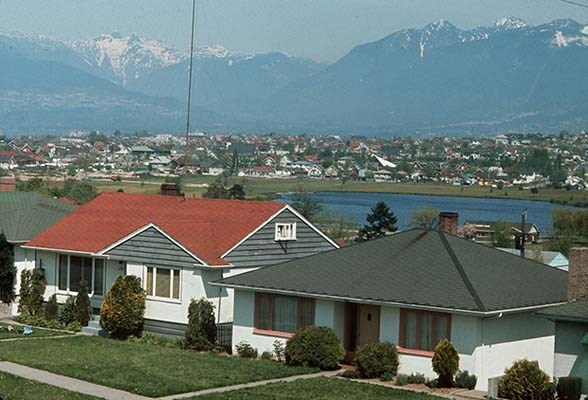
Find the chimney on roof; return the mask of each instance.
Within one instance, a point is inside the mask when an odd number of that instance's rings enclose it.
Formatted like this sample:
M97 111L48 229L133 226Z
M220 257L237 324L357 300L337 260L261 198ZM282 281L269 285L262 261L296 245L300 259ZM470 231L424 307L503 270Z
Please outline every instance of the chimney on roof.
M439 230L452 235L457 235L458 231L458 224L459 214L455 212L441 212L439 215L439 221L438 228Z
M570 249L569 256L568 290L568 300L574 300L588 298L588 247L574 247Z

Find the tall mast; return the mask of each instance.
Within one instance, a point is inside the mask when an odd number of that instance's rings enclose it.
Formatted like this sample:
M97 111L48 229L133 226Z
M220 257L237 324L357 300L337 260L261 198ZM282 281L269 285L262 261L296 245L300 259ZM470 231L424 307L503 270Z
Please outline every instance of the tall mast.
M191 38L190 50L189 75L187 107L186 135L185 162L185 172L186 172L190 156L190 147L189 143L191 103L192 88L193 62L195 35L196 11L196 0L193 0L192 11ZM185 182L185 186L188 184Z

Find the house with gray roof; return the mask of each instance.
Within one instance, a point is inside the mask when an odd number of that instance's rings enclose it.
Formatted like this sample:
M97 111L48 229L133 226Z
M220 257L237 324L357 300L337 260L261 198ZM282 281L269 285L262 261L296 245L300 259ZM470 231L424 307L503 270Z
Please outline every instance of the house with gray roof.
M31 269L35 267L35 254L33 250L22 248L24 244L56 222L74 210L77 206L34 192L1 192L0 197L0 229L5 235L13 250L15 263L17 268L16 291L17 295L20 288L20 274L25 269ZM11 313L16 314L16 302Z
M223 279L211 284L235 290L234 303L233 344L245 340L260 351L271 351L274 340L288 340L298 328L309 325L325 326L334 329L351 360L358 346L377 341L390 341L399 347L401 373L422 373L431 378L435 377L431 364L434 347L441 339L449 338L460 352L460 368L478 376L477 390L486 390L488 379L499 376L518 358L538 360L541 367L552 376L554 361L554 322L532 316L534 312L544 307L566 303L567 272L482 245L456 236L456 223L444 223L442 212L440 226L452 232L414 229L371 241L263 268L259 270Z

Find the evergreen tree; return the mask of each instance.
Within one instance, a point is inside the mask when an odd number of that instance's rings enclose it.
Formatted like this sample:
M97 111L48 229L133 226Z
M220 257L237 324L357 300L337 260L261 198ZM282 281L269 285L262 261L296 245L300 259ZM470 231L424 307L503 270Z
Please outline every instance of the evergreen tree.
M375 206L371 208L371 213L367 215L367 224L359 230L356 242L361 242L371 240L388 235L397 231L397 219L393 212L392 213L385 202L378 202Z
M11 246L8 242L4 233L0 232L0 302L9 303L13 301L15 297L15 291L14 286L16 275L16 268L14 264L14 258Z
M188 326L185 334L186 346L191 349L199 351L203 351L210 350L216 341L216 327L214 313L214 307L210 301L203 298L199 300L192 299L188 312Z
M78 292L75 299L75 317L78 322L83 326L87 326L91 318L92 313L92 309L88 292L88 286L86 280L81 280L79 287Z

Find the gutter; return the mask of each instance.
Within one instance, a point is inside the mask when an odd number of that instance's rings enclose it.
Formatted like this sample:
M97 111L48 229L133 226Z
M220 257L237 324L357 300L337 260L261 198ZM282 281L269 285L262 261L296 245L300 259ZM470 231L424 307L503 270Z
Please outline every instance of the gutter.
M534 313L534 316L550 320L553 322L562 321L567 322L588 323L588 318L565 317L555 315L536 313Z
M567 302L552 303L525 307L490 311L476 311L434 306L428 306L395 302L373 300L329 295L325 295L278 289L262 288L216 282L209 282L210 285L250 291L255 291L279 294L298 296L339 301L388 306L420 310L430 310L458 314L478 316L482 317L497 316L501 314L523 312L558 305L566 304Z

